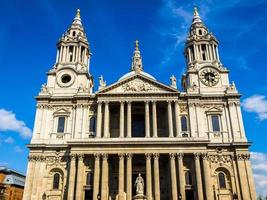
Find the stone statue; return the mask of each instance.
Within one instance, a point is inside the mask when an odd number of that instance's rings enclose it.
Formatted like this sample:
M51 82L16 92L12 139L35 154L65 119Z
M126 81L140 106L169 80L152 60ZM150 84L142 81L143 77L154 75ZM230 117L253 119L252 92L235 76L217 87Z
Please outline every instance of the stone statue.
M104 79L102 75L99 77L99 90L100 90L106 87L106 81L104 81Z
M175 76L173 74L170 78L171 82L171 87L176 88L177 88L177 81Z
M134 186L136 187L136 193L137 197L139 195L144 195L144 181L140 173L139 173L137 178L136 179Z

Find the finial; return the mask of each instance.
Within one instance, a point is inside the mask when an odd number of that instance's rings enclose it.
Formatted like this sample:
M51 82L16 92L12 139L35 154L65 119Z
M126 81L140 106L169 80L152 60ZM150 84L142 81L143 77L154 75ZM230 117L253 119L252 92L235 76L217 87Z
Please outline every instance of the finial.
M80 9L77 9L76 13L76 17L74 18L80 18Z
M199 15L197 7L194 7L194 16L198 16Z
M134 54L132 58L132 70L139 73L141 70L142 72L142 60L139 49L139 43L137 39L135 42L135 49Z
M197 23L202 23L202 21L199 15L197 7L194 7L194 14L192 22L192 24Z
M137 39L135 42L135 50L139 50L139 41Z

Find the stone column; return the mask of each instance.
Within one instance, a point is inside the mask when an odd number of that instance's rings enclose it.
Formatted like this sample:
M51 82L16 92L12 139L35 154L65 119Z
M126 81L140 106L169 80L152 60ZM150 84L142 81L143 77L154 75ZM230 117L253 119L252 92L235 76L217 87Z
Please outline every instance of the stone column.
M149 103L147 100L145 103L145 131L146 137L150 137L150 122L149 115L150 117L149 108Z
M176 137L179 137L180 128L179 127L179 106L178 101L175 101L175 125L176 133Z
M212 188L211 182L211 178L209 162L207 153L205 153L202 155L203 163L204 175L205 191L206 199L213 199Z
M153 122L153 137L157 137L157 114L156 107L156 103L154 100L152 103L152 108Z
M71 154L70 157L70 166L69 177L68 192L68 199L73 200L74 198L74 194L75 182L76 162L76 156L75 154Z
M131 132L132 126L131 128L132 124L132 121L131 116L132 118L131 109L131 103L129 100L127 103L127 136L129 139L132 135Z
M147 153L145 154L146 158L146 189L147 187L146 192L147 198L148 200L152 200L152 182L151 178L152 180L151 175L151 154Z
M120 138L123 138L124 136L124 103L122 100L120 103Z
M40 164L41 156L37 156L35 162L35 166L33 179L32 184L32 191L31 195L32 199L37 199L38 197L36 196L37 194L38 179L40 172Z
M129 153L125 156L127 156L127 200L132 200L132 156L134 156L130 153Z
M168 101L168 121L169 133L169 137L173 137L173 119L172 110L172 106L171 101Z
M103 154L102 157L102 169L101 186L101 200L108 200L108 177L109 179L108 174L108 156L107 154Z
M79 200L77 199L82 199L83 185L83 176L84 166L83 159L84 161L84 156L83 154L79 154L78 156L77 175L76 192L76 199Z
M97 124L96 137L99 138L101 137L102 121L102 102L98 102L97 113Z
M105 102L104 121L104 137L109 137L109 102Z
M241 189L241 192L242 198L239 199L247 200L251 199L250 196L249 190L248 179L245 166L245 154L237 154L236 157L237 161L236 159L238 171Z
M190 102L189 104L188 102L189 110L189 123L190 121L188 128L191 128L189 129L190 131L190 137L196 137L197 127L197 118L195 110L195 103Z
M251 163L249 159L250 159L250 154L248 154L250 153L246 154L245 161L246 168L248 176L249 188L251 192L251 197L252 199L256 199L256 194L254 180L254 176L253 178Z
M179 177L178 175L179 179L179 194L181 194L182 198L182 200L185 200L186 196L185 195L185 175L184 171L183 160L184 154L182 153L177 153L178 161L178 171Z
M194 153L195 167L196 180L197 184L197 192L198 200L203 200L203 195L202 180L201 174L200 163L199 157L200 157L199 153Z
M118 190L119 190L118 193L119 200L124 200L124 156L126 155L122 154L117 155L119 156L119 172L118 187L119 185Z
M159 154L155 153L154 155L153 153L154 163L154 180L155 194L155 198L153 199L157 200L160 200L160 182L159 167Z
M27 174L25 183L25 187L24 191L23 200L27 200L31 199L32 189L32 185L34 173L35 167L35 157L31 156L29 156L28 161Z
M175 158L175 154L173 153L168 154L170 155L170 163L171 179L171 186L172 196L172 200L177 200L177 181L176 176L177 178L176 173Z
M94 180L93 185L93 200L98 200L97 197L99 193L100 173L100 154L95 154L94 157L95 157L94 168L94 178L93 182Z

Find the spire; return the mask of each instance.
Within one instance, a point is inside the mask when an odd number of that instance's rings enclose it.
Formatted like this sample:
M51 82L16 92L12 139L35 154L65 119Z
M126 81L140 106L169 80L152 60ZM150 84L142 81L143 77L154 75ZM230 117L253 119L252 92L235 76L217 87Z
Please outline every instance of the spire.
M194 16L192 22L192 24L198 23L202 23L202 21L199 15L197 7L194 7Z
M137 39L135 42L135 49L134 54L132 58L132 71L139 72L143 70L142 64L142 60L141 55L139 49L139 43Z
M82 25L81 20L80 9L77 9L75 17L72 24Z

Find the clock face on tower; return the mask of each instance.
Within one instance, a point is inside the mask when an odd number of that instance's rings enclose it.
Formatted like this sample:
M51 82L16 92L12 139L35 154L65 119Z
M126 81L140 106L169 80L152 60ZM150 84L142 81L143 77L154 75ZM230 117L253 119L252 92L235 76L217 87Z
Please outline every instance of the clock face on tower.
M220 75L218 71L212 68L206 68L202 70L201 70L199 75L200 77L201 82L206 85L212 87L210 86L215 86L218 82L220 78Z

